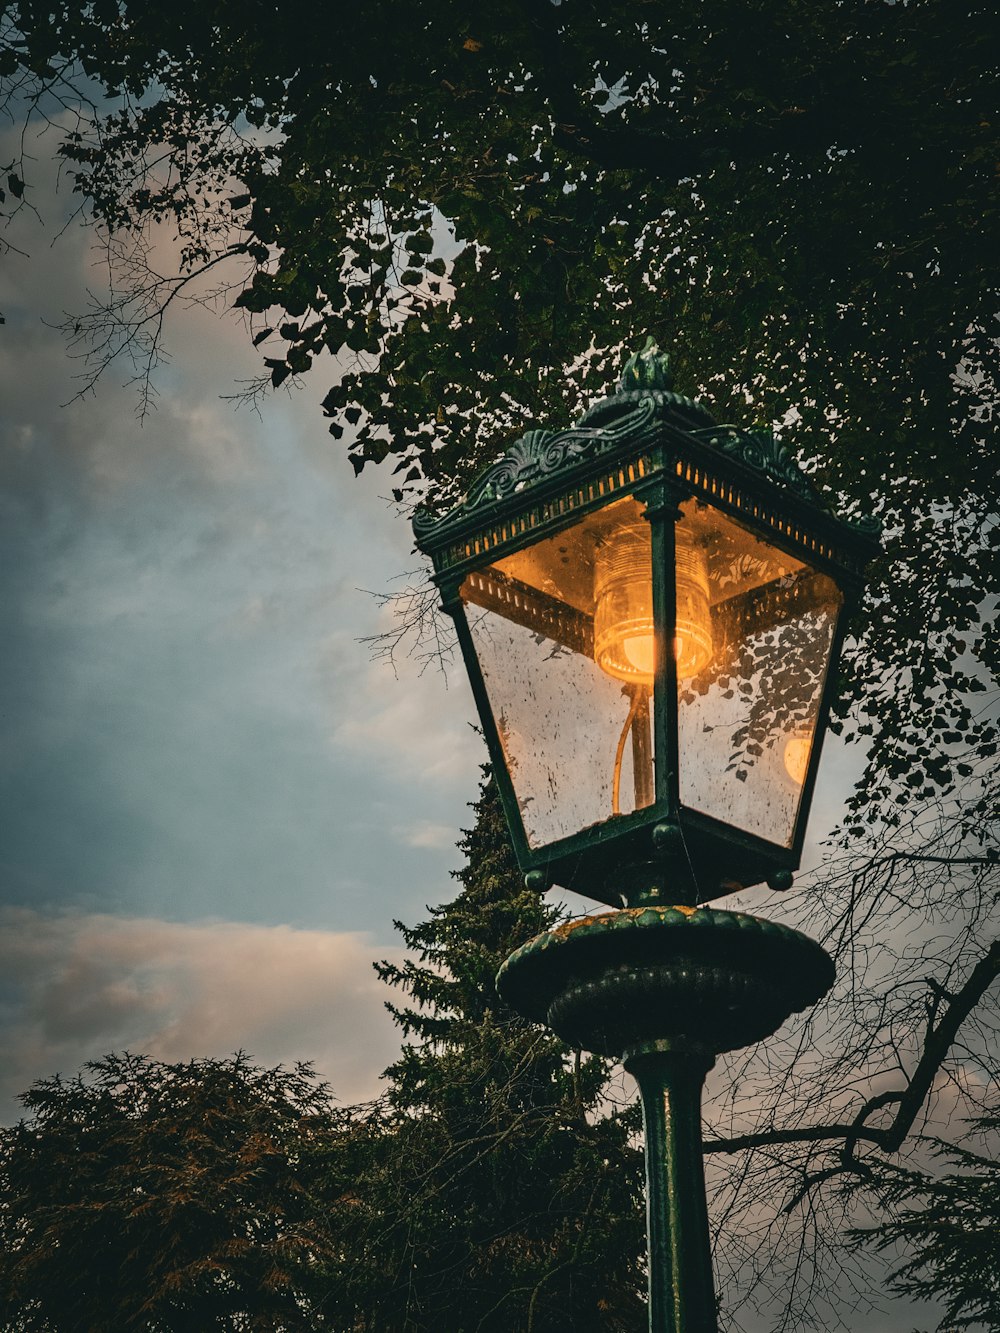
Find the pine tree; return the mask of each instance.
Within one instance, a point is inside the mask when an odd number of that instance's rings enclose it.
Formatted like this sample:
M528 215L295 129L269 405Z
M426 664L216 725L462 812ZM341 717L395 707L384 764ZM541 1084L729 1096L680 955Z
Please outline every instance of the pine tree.
M955 1169L939 1176L905 1169L884 1170L882 1200L890 1219L876 1227L856 1232L857 1238L873 1241L878 1250L897 1251L901 1246L909 1255L890 1276L890 1284L896 1292L922 1300L938 1300L946 1309L940 1328L954 1332L970 1328L1000 1331L1000 1162L995 1155L975 1152L965 1146L936 1142L933 1153ZM995 1150L1000 1132L1000 1115L993 1113L976 1120L972 1128Z
M342 1319L350 1310L354 1328L381 1332L447 1329L452 1332L632 1329L643 1323L642 1157L633 1144L631 1116L612 1110L602 1098L607 1075L606 1063L570 1052L551 1035L527 1024L502 1004L493 985L497 968L510 951L553 923L557 912L524 886L514 861L494 784L488 777L475 806L476 824L459 845L466 858L459 895L415 928L396 923L414 956L402 965L379 964L380 977L407 997L408 1003L388 1005L408 1040L398 1061L386 1071L388 1090L382 1108L338 1157L340 1217L346 1244L337 1286Z

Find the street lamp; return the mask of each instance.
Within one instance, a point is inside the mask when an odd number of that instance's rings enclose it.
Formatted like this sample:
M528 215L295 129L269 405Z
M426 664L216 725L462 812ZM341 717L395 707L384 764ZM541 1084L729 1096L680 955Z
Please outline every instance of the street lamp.
M719 896L763 881L787 889L797 868L845 623L878 540L872 532L835 519L773 435L717 425L699 404L673 392L666 358L651 344L627 362L618 393L590 408L571 430L528 432L477 477L463 502L444 516L415 516L416 544L432 558L443 605L453 615L517 856L529 887L569 887L616 909L548 931L518 950L502 967L497 986L513 1008L548 1025L574 1046L623 1058L641 1088L646 1139L651 1329L658 1333L703 1333L716 1327L700 1139L700 1088L716 1054L763 1038L830 988L834 966L820 946L797 932L750 916L701 906Z

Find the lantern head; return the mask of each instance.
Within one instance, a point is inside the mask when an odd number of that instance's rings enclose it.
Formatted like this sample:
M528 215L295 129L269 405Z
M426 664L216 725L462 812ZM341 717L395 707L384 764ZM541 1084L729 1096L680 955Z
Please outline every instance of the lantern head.
M440 518L417 514L417 546L431 556L444 606L453 615L519 861L533 884L557 883L609 903L698 902L768 879L780 885L797 866L846 615L860 591L862 571L878 546L875 534L832 517L782 446L771 435L719 427L698 404L671 391L666 358L651 346L628 362L618 394L593 406L572 430L528 432L477 478L464 502Z

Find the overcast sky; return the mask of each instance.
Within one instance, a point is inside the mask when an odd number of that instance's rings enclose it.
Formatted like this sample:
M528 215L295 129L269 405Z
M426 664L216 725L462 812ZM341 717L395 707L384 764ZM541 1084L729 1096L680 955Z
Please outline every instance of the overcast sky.
M222 399L260 367L241 322L200 309L179 311L166 336L172 362L157 376L158 408L140 425L125 366L109 371L95 396L68 405L80 383L57 324L105 281L88 232L74 226L49 246L70 201L46 187L45 143L39 149L37 201L44 225L25 215L9 234L31 257L5 256L0 272L0 572L4 645L0 665L0 1121L17 1118L16 1094L40 1076L74 1073L84 1061L123 1047L167 1059L225 1055L242 1047L263 1063L311 1059L345 1103L373 1096L398 1044L371 961L399 953L393 918L412 923L455 892L456 843L476 795L483 745L471 728L472 700L461 674L374 663L360 638L386 627L386 614L371 595L418 566L407 522L386 503L390 475L372 468L356 480L343 447L329 437L318 405L332 378L333 365L320 363L300 391L276 393L257 416ZM818 844L834 824L852 771L843 753L827 750L805 861L819 861ZM913 1328L913 1318L901 1314L871 1332ZM0 162L15 154L0 142Z
M318 410L332 370L323 366L301 392L279 393L256 415L221 399L260 367L241 322L197 309L181 312L167 333L172 362L157 378L158 407L140 426L126 366L111 369L94 397L64 407L80 383L56 324L103 283L89 233L74 227L49 247L68 200L38 189L44 228L23 215L12 237L31 257L5 256L0 277L0 544L4 647L0 660L2 932L0 936L0 1117L17 1115L13 1096L33 1080L125 1046L173 1059L246 1048L262 1061L313 1059L344 1101L373 1095L397 1044L370 961L397 948L391 920L416 921L454 891L455 843L477 789L481 742L470 727L471 699L461 677L374 664L360 637L383 629L386 617L370 594L417 566L408 525L380 498L391 484L384 473L357 478Z

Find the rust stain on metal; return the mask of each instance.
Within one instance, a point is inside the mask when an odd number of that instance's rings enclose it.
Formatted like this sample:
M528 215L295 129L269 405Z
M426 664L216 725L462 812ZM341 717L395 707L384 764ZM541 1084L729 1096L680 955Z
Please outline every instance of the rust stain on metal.
M559 938L567 938L577 930L584 926L595 924L610 920L612 916L618 914L598 914L598 915L582 917L559 925L552 930L551 934Z
M617 912L596 914L577 918L554 927L550 934L563 941L585 926L610 924L616 919L630 916L633 920L650 910L661 912L671 911L680 913L687 917L693 916L700 908L687 905L671 905L664 907L643 906L630 908L624 908Z

